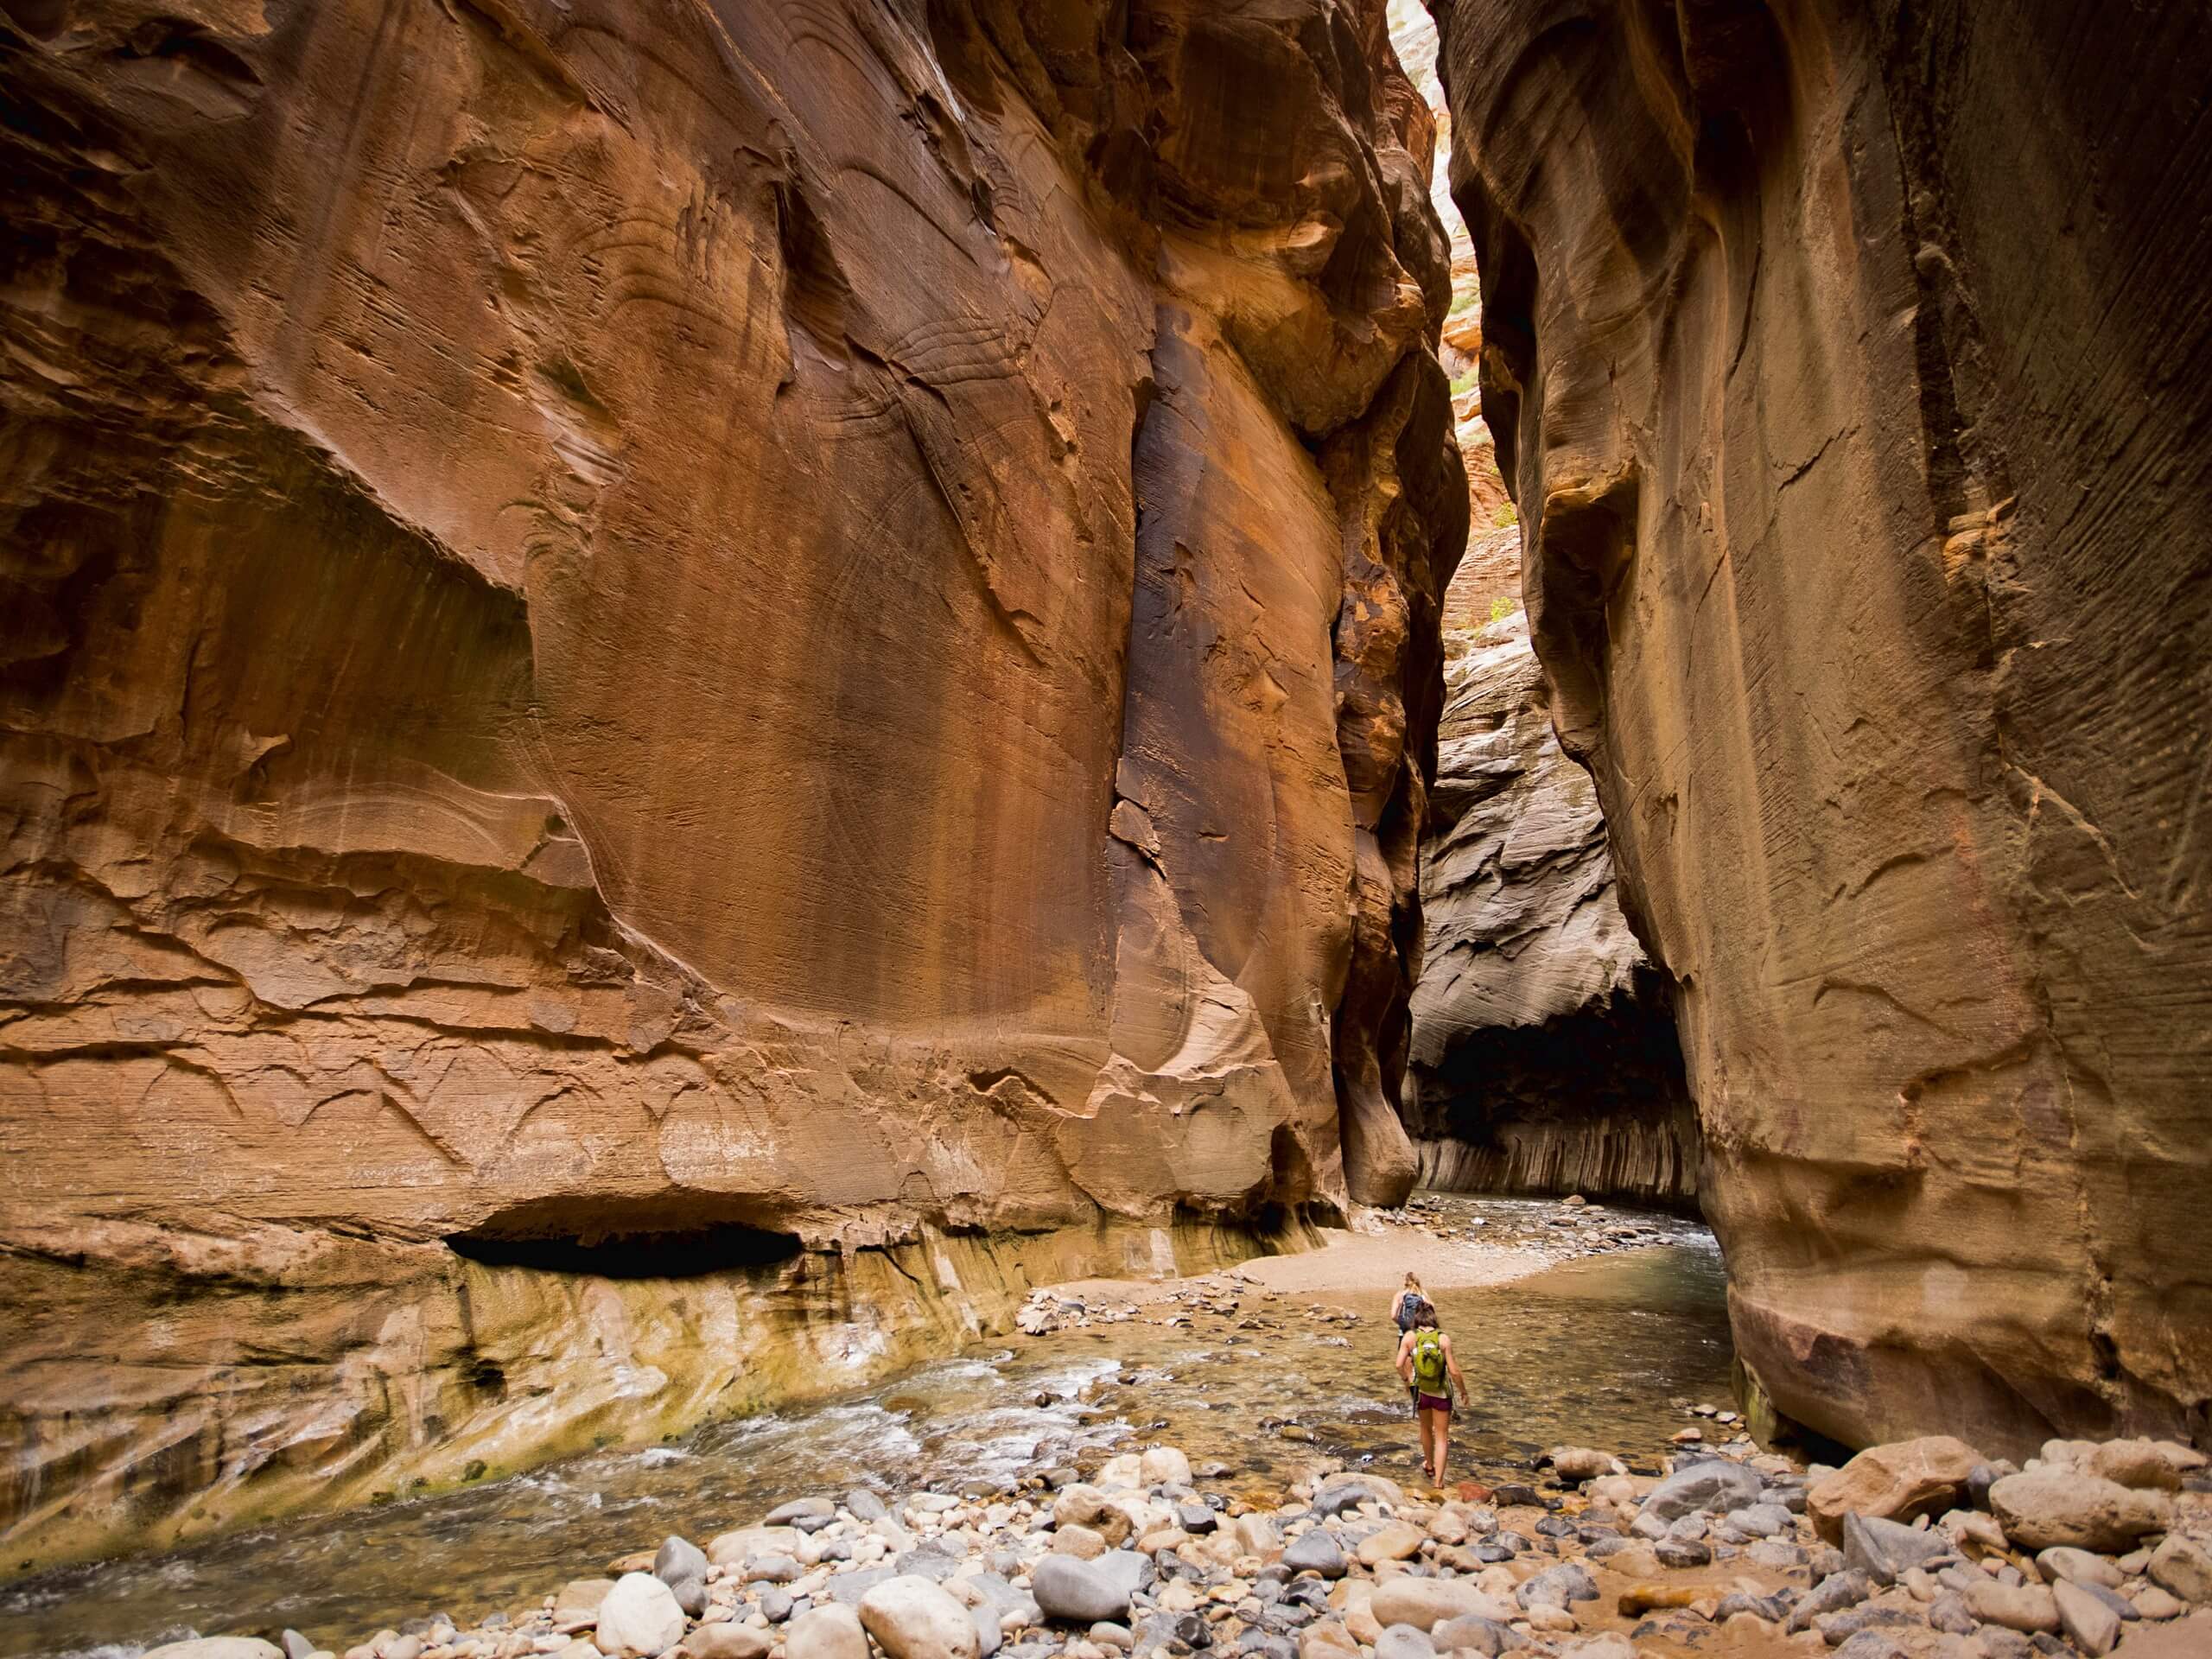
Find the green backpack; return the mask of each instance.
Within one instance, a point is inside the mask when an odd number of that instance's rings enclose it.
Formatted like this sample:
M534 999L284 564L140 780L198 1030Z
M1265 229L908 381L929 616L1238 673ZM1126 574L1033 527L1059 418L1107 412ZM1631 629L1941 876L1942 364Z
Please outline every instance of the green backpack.
M1433 1326L1415 1332L1411 1354L1415 1387L1422 1393L1435 1395L1444 1395L1446 1390L1446 1371L1441 1332Z

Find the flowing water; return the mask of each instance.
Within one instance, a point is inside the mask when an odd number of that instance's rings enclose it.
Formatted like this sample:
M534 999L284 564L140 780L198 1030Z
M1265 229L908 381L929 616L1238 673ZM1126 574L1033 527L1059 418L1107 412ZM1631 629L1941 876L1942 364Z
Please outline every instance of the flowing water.
M1256 1496L1278 1492L1322 1455L1406 1479L1418 1471L1405 1400L1390 1365L1397 1334L1382 1316L1386 1288L1357 1297L1357 1324L1331 1316L1344 1299L1246 1292L1233 1313L1161 1303L1123 1317L1093 1296L1090 1325L995 1343L918 1368L864 1395L798 1411L710 1425L664 1446L599 1453L449 1493L245 1532L160 1556L131 1557L48 1572L0 1587L0 1659L34 1655L124 1656L194 1631L270 1633L288 1625L340 1649L385 1624L436 1610L471 1620L527 1603L677 1532L701 1542L787 1497L866 1486L885 1492L1012 1482L1044 1462L1088 1462L1122 1443L1159 1439L1230 1468L1217 1484ZM1679 1398L1724 1399L1730 1359L1720 1259L1709 1233L1672 1217L1639 1217L1662 1241L1652 1248L1579 1260L1508 1284L1435 1294L1475 1401L1453 1435L1460 1472L1494 1475L1562 1440L1596 1445L1649 1465L1682 1422ZM1495 1234L1541 1238L1554 1206L1529 1201L1445 1199L1443 1224L1488 1222Z

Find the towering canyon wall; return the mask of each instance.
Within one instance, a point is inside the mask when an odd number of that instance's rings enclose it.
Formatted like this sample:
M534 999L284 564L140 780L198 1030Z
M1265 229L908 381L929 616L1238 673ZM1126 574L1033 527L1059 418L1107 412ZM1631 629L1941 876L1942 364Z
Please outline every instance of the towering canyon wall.
M1726 1245L1740 1354L1783 1412L1853 1443L1946 1427L2001 1452L2058 1430L2212 1435L2212 19L2199 7L1729 1L1647 8L1599 0L1436 0L1453 121L1452 182L1482 262L1484 408L1522 516L1527 600L1560 741L1595 777L1630 919L1669 976L1706 1142L1704 1203Z
M1420 933L1414 865L1439 698L1435 607L1464 538L1467 500L1435 345L1450 281L1428 188L1431 126L1389 52L1379 0L1006 6L994 1L172 4L5 0L0 6L8 270L1 289L0 918L0 1528L11 1562L442 1478L608 1434L633 1435L849 1376L990 1317L995 1296L1081 1255L1235 1248L1206 1230L1402 1194L1414 1166L1394 1110ZM646 1295L623 1275L700 1274Z
M1500 601L1518 587L1516 531L1478 532L1447 591L1445 607L1446 699L1421 866L1426 963L1413 999L1413 1042L1404 1109L1426 1185L1491 1192L1565 1193L1681 1204L1694 1201L1699 1152L1664 977L1649 963L1623 914L1591 777L1559 749L1524 614Z

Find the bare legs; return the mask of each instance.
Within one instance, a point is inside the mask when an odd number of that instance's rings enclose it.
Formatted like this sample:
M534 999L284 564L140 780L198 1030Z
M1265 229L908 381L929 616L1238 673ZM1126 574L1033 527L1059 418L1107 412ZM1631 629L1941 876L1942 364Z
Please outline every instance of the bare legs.
M1421 1408L1418 1413L1420 1440L1424 1464L1431 1479L1440 1486L1444 1483L1448 1448L1450 1413Z

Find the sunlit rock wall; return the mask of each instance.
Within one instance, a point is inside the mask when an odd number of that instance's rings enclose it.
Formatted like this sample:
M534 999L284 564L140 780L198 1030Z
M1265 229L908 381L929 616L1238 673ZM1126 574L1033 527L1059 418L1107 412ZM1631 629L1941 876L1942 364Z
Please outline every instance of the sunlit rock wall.
M1435 604L1463 540L1467 498L1435 342L1450 282L1429 193L1429 118L1390 58L1379 0L1191 5L397 3L5 4L0 7L8 230L0 300L0 1445L10 1560L48 1548L37 1522L82 1493L67 1548L195 1526L359 1485L453 1431L447 1412L416 1409L439 1347L406 1337L414 1286L449 1325L448 1238L475 1250L694 1237L716 1274L800 1271L725 1264L716 1251L860 1249L926 1235L1252 1220L1402 1194L1414 1164L1395 1111L1420 934L1414 863L1439 697ZM342 1255L347 1317L285 1322L283 1296ZM207 1294L231 1316L167 1325L152 1308ZM363 1273L356 1244L430 1255Z
M2113 8L2058 0L1929 6L1437 0L1453 126L1452 181L1483 269L1484 405L1522 517L1528 605L1560 741L1595 776L1630 919L1671 980L1707 1159L1702 1197L1727 1252L1738 1350L1783 1412L1849 1443L1947 1428L2000 1452L2054 1432L2212 1434L2212 312L2204 302L2212 206L2212 19L2199 7Z

